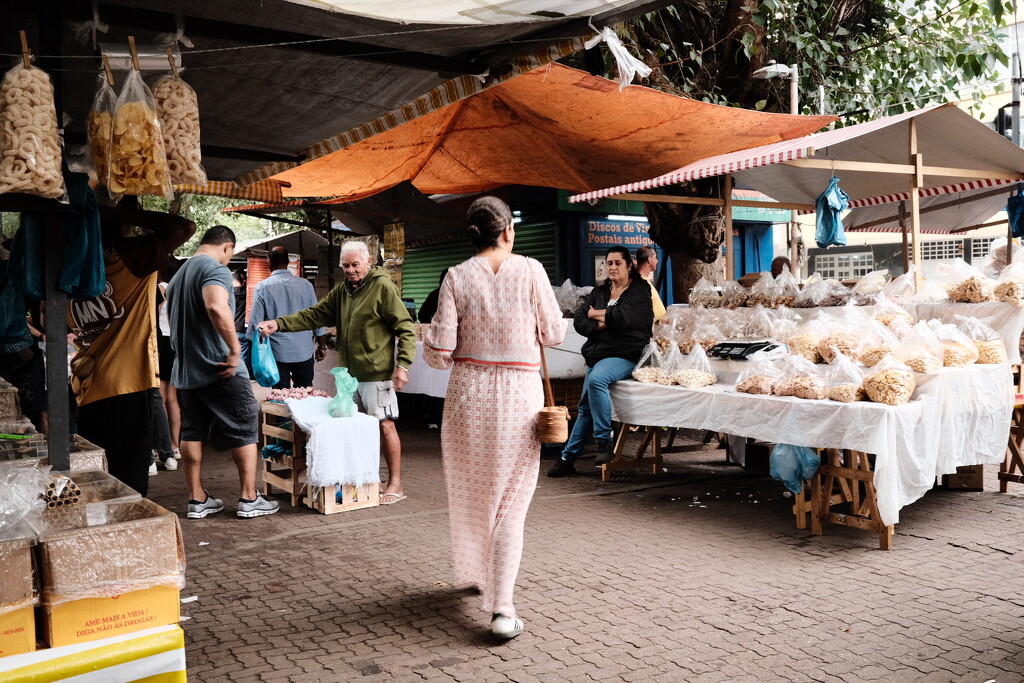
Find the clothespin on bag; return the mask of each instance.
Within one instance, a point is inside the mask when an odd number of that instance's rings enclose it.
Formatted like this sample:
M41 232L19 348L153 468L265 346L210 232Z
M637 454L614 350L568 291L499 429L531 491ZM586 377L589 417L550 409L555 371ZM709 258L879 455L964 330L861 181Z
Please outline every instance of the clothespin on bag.
M173 47L167 47L166 52L170 66L172 72L174 77L180 79L180 75L178 69L174 55Z
M24 30L20 30L19 32L22 50L23 63L26 68L31 67L31 53L29 49L26 32Z
M133 66L136 71L141 71L134 36L129 35L128 39L129 43L129 48Z
M105 53L102 57L103 67L106 75L106 79L110 87L114 87L115 82L109 62L108 56Z

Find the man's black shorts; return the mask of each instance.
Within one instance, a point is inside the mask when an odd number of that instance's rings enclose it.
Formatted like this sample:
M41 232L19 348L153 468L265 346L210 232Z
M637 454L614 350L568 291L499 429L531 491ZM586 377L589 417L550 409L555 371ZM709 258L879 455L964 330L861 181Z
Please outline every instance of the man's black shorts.
M197 389L178 389L178 397L182 416L181 441L209 441L219 449L235 448L258 443L258 408L249 379L236 376L225 379L219 379L212 384Z

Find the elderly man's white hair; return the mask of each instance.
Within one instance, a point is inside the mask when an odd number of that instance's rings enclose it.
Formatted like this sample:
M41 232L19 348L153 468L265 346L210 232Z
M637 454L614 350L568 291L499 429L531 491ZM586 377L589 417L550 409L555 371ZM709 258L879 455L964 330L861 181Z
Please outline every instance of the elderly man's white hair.
M343 243L341 250L341 258L344 259L345 255L351 253L359 253L364 260L369 260L370 257L368 248L365 242L357 240L350 240Z

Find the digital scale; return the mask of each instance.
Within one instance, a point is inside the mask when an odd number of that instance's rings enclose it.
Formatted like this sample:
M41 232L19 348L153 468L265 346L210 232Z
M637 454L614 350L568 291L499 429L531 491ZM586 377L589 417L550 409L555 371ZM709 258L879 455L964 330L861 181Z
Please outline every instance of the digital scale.
M760 351L770 351L782 346L778 343L767 340L761 340L759 341L730 341L718 343L712 347L708 355L711 357L726 360L745 360L751 355Z

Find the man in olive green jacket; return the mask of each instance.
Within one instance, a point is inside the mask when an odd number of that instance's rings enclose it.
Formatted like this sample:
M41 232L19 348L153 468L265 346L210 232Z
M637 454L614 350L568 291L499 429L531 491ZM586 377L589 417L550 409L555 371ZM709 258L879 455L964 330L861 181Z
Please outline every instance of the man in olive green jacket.
M288 316L259 323L257 327L264 337L278 331L292 332L336 325L338 365L346 368L359 383L354 399L362 411L379 419L382 446L389 473L389 480L380 500L381 504L392 504L406 499L400 478L401 444L394 421L399 416L395 390L401 390L408 380L408 369L415 357L415 328L407 309L401 299L397 288L384 268L373 266L365 243L351 240L342 246L342 267L346 281L333 289L316 305Z

